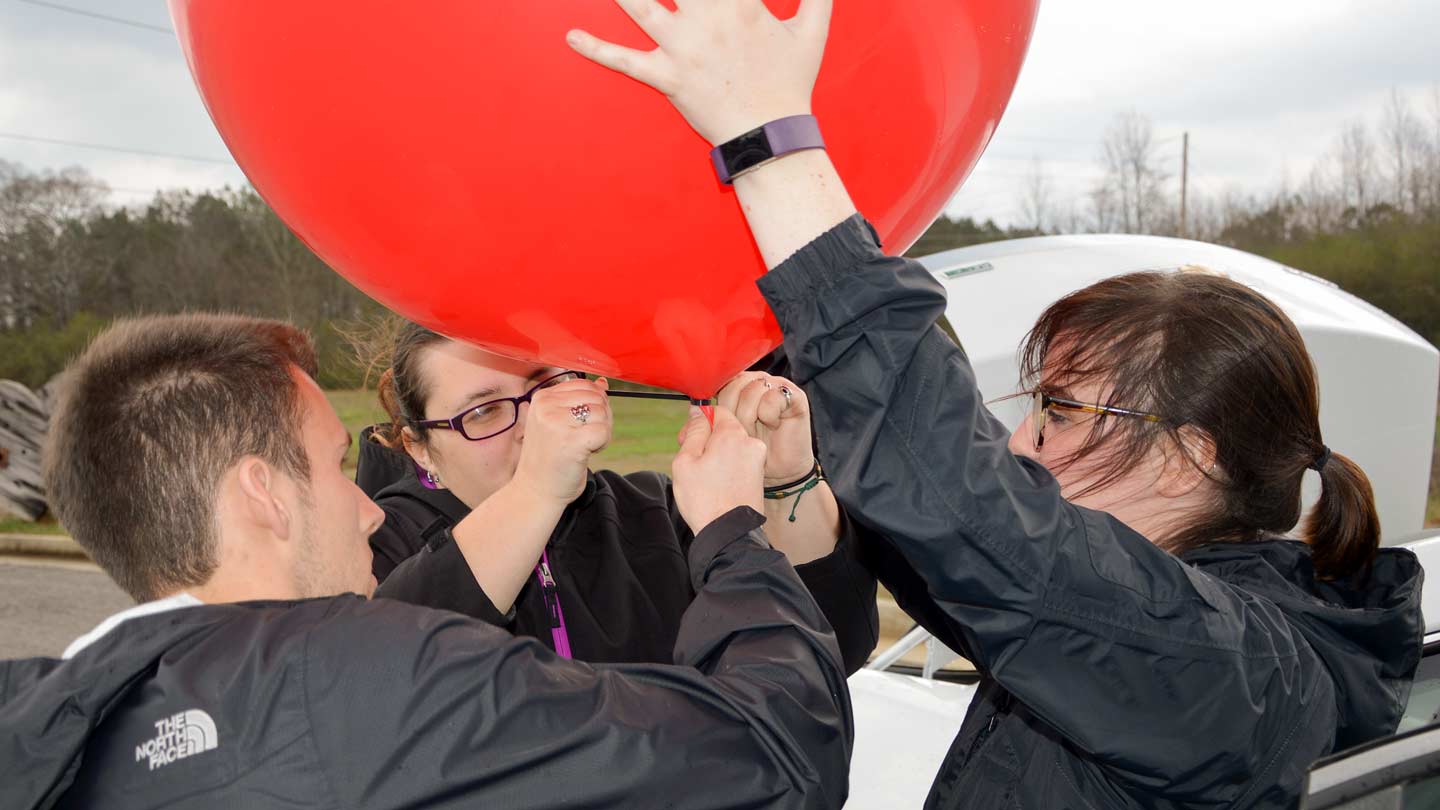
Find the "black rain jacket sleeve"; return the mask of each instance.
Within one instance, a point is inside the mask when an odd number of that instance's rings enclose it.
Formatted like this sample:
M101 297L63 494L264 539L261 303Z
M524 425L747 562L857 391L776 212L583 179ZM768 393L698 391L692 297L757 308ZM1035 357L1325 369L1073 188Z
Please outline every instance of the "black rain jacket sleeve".
M305 686L316 747L342 807L451 806L469 794L494 807L533 806L539 796L551 807L841 807L847 794L853 724L843 666L829 625L783 555L764 542L759 513L740 507L708 526L695 540L688 559L697 598L685 613L675 651L676 666L587 664L559 659L533 640L508 641L499 630L448 612L380 610L386 599L355 613L355 632L314 633L310 639Z
M859 556L862 544L859 528L843 509L839 508L840 524L835 547L828 555L794 566L797 574L815 600L834 630L848 676L864 668L879 639L879 624L877 600L877 578L863 563ZM667 476L659 475L665 481L666 499L681 547L687 551L695 539L681 514L673 493L673 484Z
M868 224L858 215L829 231L758 282L781 324L795 379L809 395L830 483L852 517L884 536L914 572L904 599L932 624L944 624L961 650L1050 726L1120 779L1155 795L1203 795L1218 785L1263 784L1276 764L1286 762L1296 731L1309 714L1335 712L1333 687L1316 657L1274 604L1201 574L1113 518L1066 503L1046 469L1007 450L1008 433L981 403L972 369L961 351L933 325L947 303L943 288L915 261L884 256Z
M544 635L543 631L526 626L512 627L517 617L516 606L502 614L481 587L450 529L460 503L456 500L445 514L426 508L412 498L394 495L377 500L387 514L383 525L370 539L378 585L377 596L458 612L525 635ZM840 530L835 549L827 555L794 568L834 628L848 675L862 668L877 644L879 627L876 600L876 578L858 558L858 529L842 509ZM694 536L678 510L669 477L659 473L637 473L622 477L602 471L603 485L616 497L572 505L556 530L556 536L567 536L580 523L598 524L596 530L620 557L633 545L622 538L625 534L654 529L633 525L631 516L642 503L667 510L674 545L687 555ZM634 618L619 611L630 603L621 583L599 581L588 571L577 572L568 564L555 564L563 552L552 549L552 566L561 582L561 602L576 598L589 603L591 610L617 622ZM636 578L668 575L668 571L648 567L654 560L627 559ZM667 616L678 617L687 603L663 603ZM434 501L448 503L449 495L433 494ZM615 498L626 502L623 511L614 509ZM629 661L656 660L639 654Z

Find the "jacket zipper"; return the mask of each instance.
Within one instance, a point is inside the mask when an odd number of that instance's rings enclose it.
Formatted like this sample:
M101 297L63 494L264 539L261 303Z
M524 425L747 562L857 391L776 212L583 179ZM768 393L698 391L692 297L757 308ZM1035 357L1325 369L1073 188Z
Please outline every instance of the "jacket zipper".
M997 702L995 711L989 718L972 743L966 755L965 762L968 763L976 752L980 749L984 742L997 726L1002 714L1008 713L1012 700L1011 694L1006 690Z
M547 563L543 559L537 566L537 572L541 585L545 603L549 614L550 627L553 631L561 626L561 619L559 609L559 603L557 594L558 588Z
M567 628L558 594L558 584L552 573L548 560L548 550L542 552L542 556L535 569L549 616L549 623L555 652L563 658L569 659L573 657Z

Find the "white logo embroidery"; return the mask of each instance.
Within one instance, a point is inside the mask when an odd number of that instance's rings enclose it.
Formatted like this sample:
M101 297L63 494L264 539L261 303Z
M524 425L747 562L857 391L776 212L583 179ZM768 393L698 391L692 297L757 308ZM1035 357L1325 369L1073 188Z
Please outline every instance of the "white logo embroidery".
M136 746L135 762L148 761L150 770L170 764L179 759L209 751L217 747L218 739L215 723L207 713L197 709L175 714L156 722L156 737Z

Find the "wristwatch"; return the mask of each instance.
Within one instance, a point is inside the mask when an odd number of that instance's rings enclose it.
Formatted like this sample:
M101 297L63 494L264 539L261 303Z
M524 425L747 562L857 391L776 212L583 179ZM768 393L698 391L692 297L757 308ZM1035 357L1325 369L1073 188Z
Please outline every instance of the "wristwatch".
M791 152L825 147L816 118L812 115L798 115L778 119L743 134L714 148L710 154L718 177L722 183L731 184L735 178Z

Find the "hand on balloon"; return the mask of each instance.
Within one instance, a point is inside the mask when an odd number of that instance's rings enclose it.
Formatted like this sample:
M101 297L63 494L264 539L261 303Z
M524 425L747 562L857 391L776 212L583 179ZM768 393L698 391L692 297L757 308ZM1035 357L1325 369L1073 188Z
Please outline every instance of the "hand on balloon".
M764 477L766 487L798 481L811 471L815 463L808 400L799 386L783 378L758 372L744 372L733 379L718 393L718 406L731 411L748 434L764 442L767 449ZM682 444L690 423L686 424L681 433Z
M655 0L614 0L659 47L647 52L619 46L574 29L566 39L578 53L604 66L642 82L663 93L702 137L715 146L778 118L811 113L811 97L825 47L833 0L803 0L794 18L784 22L775 18L761 0L676 0L677 11L671 12Z
M672 465L674 497L680 514L696 534L716 519L738 506L746 506L763 513L764 506L762 481L765 459L765 448L763 443L748 435L732 413L720 407L715 408L713 427L698 408L692 407L682 446Z
M521 455L514 479L533 492L566 506L584 491L591 456L608 446L612 433L612 417L607 395L608 381L603 378L595 381L579 380L562 383L536 392L527 407Z

